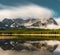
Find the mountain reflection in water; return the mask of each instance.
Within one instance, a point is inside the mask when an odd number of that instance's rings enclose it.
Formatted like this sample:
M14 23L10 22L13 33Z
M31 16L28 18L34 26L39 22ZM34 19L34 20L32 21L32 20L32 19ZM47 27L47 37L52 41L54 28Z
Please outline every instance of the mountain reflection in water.
M7 50L5 50L2 48L2 46L0 47L0 55L60 55L60 41L56 41L55 39L54 41L51 40L50 41L45 40L45 41L26 41L25 43L22 43L22 44L20 43L17 45L17 44L14 46L15 49L12 48L10 50L7 49ZM23 45L23 49L21 49L22 47L19 46ZM12 42L10 42L12 44ZM20 48L19 50L18 48ZM33 48L34 50L32 50ZM7 44L7 43L4 43ZM57 46L57 45L59 45ZM17 46L17 47L16 47Z

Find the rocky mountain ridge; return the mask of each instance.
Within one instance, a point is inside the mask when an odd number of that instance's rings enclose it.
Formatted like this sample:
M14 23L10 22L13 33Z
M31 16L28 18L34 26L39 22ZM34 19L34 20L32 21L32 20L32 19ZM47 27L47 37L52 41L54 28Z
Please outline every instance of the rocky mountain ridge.
M45 28L49 25L56 25L57 27L58 23L52 18L46 19L41 19L29 18L25 20L21 18L11 19L5 18L4 20L0 22L0 29L6 29L10 28L14 28L18 27L16 28L20 27L19 28L23 27L28 28L43 28L44 27Z

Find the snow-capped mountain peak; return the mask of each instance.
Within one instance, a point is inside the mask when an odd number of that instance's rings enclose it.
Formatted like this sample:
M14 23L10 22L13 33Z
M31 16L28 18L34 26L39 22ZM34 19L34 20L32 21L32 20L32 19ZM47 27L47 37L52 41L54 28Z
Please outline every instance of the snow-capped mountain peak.
M27 28L33 28L46 29L54 29L56 26L57 28L58 24L53 18L45 19L32 18L29 18L25 20L21 18L18 18L14 19L5 19L1 22L0 23L0 28L4 28L3 27L7 28L11 28L20 27L20 29L22 25L23 26ZM54 26L54 28L52 27ZM6 25L7 25L7 26L6 27ZM51 27L52 28L50 28L50 27Z

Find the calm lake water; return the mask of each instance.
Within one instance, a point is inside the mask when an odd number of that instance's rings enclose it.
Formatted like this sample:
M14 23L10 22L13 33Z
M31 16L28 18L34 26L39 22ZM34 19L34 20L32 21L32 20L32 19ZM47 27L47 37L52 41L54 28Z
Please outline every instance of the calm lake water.
M55 41L57 40L52 41L52 40L49 41L45 40L47 41L43 41L41 42L45 42L49 45L53 45L52 46L56 44L58 44L58 47L51 53L48 51L41 50L37 51L28 51L24 49L25 50L20 51L10 50L6 50L6 51L1 48L0 49L0 55L60 55L60 41Z

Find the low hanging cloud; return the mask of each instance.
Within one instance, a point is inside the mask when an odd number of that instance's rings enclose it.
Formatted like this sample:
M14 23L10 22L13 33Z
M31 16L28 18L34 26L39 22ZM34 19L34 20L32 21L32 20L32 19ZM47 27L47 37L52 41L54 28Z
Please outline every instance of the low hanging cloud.
M60 18L55 18L55 19L59 26L60 26Z
M54 11L50 9L36 5L32 4L29 5L22 6L24 5L20 6L12 7L10 5L10 7L2 5L0 6L4 9L1 9L0 12L0 20L3 20L5 18L12 18L10 19L15 18L25 18L23 19L31 17L32 18L48 18L53 17L54 13ZM5 8L3 8L3 7L4 7Z
M55 13L54 11L45 7L39 6L34 4L24 5L20 5L15 7L9 6L7 6L0 4L0 7L3 9L0 9L0 21L1 21L5 18L11 19L20 18L26 19L29 18L33 18L44 19L54 17ZM59 19L55 19L58 24L57 26L55 25L48 25L46 29L58 29L60 28L60 17ZM51 27L52 28L50 28L50 27Z

